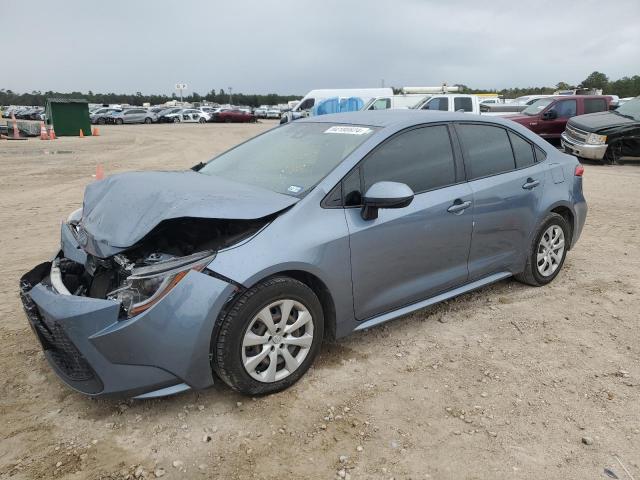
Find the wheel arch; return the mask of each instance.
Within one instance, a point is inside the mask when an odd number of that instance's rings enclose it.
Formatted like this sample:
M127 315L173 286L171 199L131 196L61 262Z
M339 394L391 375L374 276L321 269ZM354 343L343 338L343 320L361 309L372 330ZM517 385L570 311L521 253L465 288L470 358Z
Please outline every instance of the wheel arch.
M243 284L243 291L252 287L271 278L278 277L289 277L301 282L310 288L317 296L323 309L325 338L332 339L336 339L336 321L337 317L335 301L326 282L317 275L308 270L292 267L275 271L263 272L263 274L252 277L249 282ZM239 291L234 297L238 297ZM235 302L233 298L230 303Z
M570 229L568 246L567 250L571 249L573 242L573 233L576 227L575 222L575 214L571 207L567 204L562 203L552 206L548 211L551 213L555 213L560 215L566 220L568 225Z

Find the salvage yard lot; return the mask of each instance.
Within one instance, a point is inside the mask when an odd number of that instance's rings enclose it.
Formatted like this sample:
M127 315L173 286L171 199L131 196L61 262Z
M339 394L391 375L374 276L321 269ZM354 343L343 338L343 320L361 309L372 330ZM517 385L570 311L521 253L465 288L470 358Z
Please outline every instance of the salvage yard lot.
M334 343L326 342L315 366L297 385L280 394L254 399L243 397L223 386L152 401L92 400L67 388L51 371L25 318L17 293L19 277L34 265L49 258L59 243L59 222L81 205L83 190L100 162L108 174L129 170L184 169L277 124L269 121L246 125L145 125L101 127L101 137L0 143L0 243L3 275L0 281L0 417L0 478L123 478L144 471L149 479L164 473L164 478L333 478L340 474L354 478L438 479L507 478L599 478L606 466L625 478L616 456L640 479L640 245L640 165L585 166L585 193L590 209L580 243L569 254L561 275L549 286L536 289L508 280Z

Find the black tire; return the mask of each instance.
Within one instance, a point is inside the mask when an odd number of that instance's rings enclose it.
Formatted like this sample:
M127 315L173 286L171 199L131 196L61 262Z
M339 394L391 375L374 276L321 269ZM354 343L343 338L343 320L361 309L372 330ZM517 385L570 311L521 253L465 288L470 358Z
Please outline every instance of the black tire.
M173 123L180 123L181 121L179 117L180 116L177 116L173 118Z
M516 280L532 286L542 286L547 284L554 280L561 270L564 264L571 240L571 229L564 217L556 213L549 213L542 222L537 229L530 246L524 271L515 275ZM548 276L544 276L538 271L537 264L537 260L538 250L542 236L553 225L559 226L562 230L564 237L564 248L562 256L558 266L555 271Z
M150 117L146 117L144 121L145 124L150 124L152 123L152 119Z
M204 124L202 123L206 123L206 119L204 117L200 117L199 122L199 123Z
M115 122L117 125L122 125L124 123L123 120L124 119L116 119Z
M244 292L222 316L212 337L212 366L215 372L225 383L238 392L252 396L269 394L284 390L300 379L312 364L319 351L323 337L324 319L322 307L315 293L305 284L289 277L273 277L262 282ZM242 362L242 344L245 333L257 313L272 302L285 298L294 300L304 305L312 316L313 328L313 341L308 353L298 368L281 380L267 383L254 379L247 371Z
M107 121L103 118L98 118L97 123L101 125L104 125L106 122Z
M226 123L231 123L232 121L232 119L230 118L225 118L224 121Z

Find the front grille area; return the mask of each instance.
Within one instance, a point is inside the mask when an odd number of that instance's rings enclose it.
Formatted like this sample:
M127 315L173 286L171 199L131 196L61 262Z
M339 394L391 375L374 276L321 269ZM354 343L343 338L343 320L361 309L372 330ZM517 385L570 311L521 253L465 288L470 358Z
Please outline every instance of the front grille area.
M587 137L590 133L576 128L568 124L567 125L565 131L569 139L578 143L582 143L582 144L586 143Z
M62 327L58 322L46 319L40 312L28 292L34 287L25 274L20 283L20 295L26 315L32 328L41 342L43 348L60 372L70 381L76 383L76 387L88 393L94 393L103 389L102 383L88 363L69 338Z

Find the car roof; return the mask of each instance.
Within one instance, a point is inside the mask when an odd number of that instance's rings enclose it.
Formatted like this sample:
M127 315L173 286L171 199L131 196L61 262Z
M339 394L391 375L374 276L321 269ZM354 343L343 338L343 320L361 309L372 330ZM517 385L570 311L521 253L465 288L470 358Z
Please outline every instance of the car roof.
M332 123L362 125L366 125L378 127L391 127L416 125L426 123L460 121L478 121L490 123L496 123L511 126L512 122L508 122L496 116L485 116L466 113L421 110L405 109L391 109L387 110L372 110L331 114L309 117L295 121L297 122L318 123Z

